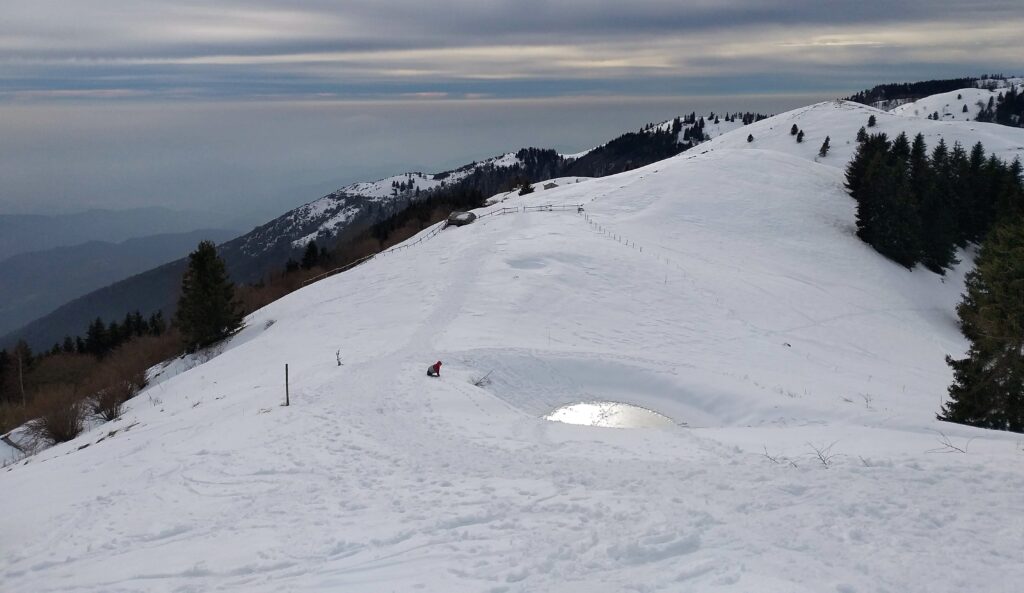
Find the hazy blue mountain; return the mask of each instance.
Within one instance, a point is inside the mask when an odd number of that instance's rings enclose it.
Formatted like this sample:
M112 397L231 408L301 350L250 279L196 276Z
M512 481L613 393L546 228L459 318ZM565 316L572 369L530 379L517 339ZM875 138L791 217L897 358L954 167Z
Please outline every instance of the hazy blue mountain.
M92 210L71 214L43 215L0 214L0 261L16 254L47 250L56 247L77 245L91 241L119 242L132 238L146 237L160 234L181 233L207 228L237 228L225 216L202 212L180 211L157 207L120 210Z
M154 267L183 257L201 240L208 239L218 242L231 238L236 232L222 229L212 229L170 234L164 234L128 240L119 243L92 241L77 245L15 255L0 262L0 334L19 328L70 301L85 294Z

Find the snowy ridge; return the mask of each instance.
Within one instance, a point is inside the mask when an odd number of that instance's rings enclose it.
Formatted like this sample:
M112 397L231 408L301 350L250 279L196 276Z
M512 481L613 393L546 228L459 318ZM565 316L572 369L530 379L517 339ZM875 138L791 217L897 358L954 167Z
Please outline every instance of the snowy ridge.
M935 95L911 102L892 109L893 113L900 115L926 118L937 112L941 121L974 121L990 100L1005 90L1005 88L993 90L984 88L966 88L960 90ZM966 105L967 111L963 111Z
M404 202L414 201L422 192L436 189L463 179L479 168L485 167L508 168L520 163L515 153L507 153L476 163L472 163L455 170L434 174L411 172L389 177L372 182L360 182L351 184L291 211L266 226L268 232L255 232L245 238L241 249L252 256L271 248L279 237L289 238L292 248L302 248L311 241L325 242L335 238L340 231L357 219L375 219L374 214L390 212Z
M1003 156L1024 152L1024 130L984 124L933 121L896 115L849 103L821 103L746 126L672 159L619 175L565 184L537 194L507 196L504 206L584 202L586 212L542 212L488 217L295 292L248 317L246 327L208 361L163 379L130 402L126 417L0 473L11 545L0 552L0 574L11 591L355 591L816 593L894 591L1016 593L1024 576L1019 547L1024 515L1024 455L1017 436L939 423L934 417L951 375L942 358L965 349L953 313L971 257L945 278L891 264L853 236L854 205L841 186L855 131L876 114L877 131L983 143ZM566 403L620 401L664 414L680 424L660 429L602 429L549 422L541 418ZM280 407L285 362L290 363L292 407ZM427 363L445 361L441 379L424 377ZM822 160L815 155L826 134L834 149ZM788 132L794 122L808 135L801 145Z

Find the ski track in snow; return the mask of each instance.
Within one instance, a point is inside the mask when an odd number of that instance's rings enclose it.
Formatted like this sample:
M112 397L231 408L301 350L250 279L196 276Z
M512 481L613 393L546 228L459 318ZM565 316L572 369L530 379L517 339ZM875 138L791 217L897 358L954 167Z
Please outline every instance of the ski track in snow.
M798 593L1018 591L1024 575L1020 546L1024 525L1024 455L1019 436L943 424L933 420L950 377L941 357L964 348L952 314L969 261L942 280L926 271L907 272L875 255L852 236L852 205L840 187L844 142L874 110L826 104L751 125L760 147L745 147L746 129L713 140L700 150L632 172L509 199L502 205L585 202L585 212L536 212L489 217L305 288L250 316L245 329L207 361L177 361L129 406L125 417L0 472L6 506L0 570L5 591L481 591L660 591ZM547 422L539 417L563 404L596 399L619 400L666 414L680 424L666 429L602 429ZM813 133L831 129L836 152L819 165L787 136L791 118ZM292 407L281 407L284 362L290 363ZM1024 132L986 131L1007 140L996 151L1024 144ZM425 377L426 366L438 358L445 362L440 380ZM938 430L969 453L942 452ZM880 129L892 132L907 118L880 118ZM831 445L834 456L826 468L813 451ZM472 382L491 370L491 384L479 389Z

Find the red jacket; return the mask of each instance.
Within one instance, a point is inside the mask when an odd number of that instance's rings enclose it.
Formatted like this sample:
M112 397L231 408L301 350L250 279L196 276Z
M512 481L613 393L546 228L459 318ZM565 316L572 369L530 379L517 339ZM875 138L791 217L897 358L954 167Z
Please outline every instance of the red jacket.
M433 373L439 375L442 362L438 360L435 364L430 367Z

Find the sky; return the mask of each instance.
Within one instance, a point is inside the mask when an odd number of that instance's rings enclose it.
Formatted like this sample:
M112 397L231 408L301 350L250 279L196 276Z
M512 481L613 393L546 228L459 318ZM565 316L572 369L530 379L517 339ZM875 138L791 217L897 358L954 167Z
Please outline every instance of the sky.
M308 0L300 3L274 0L6 0L0 14L0 213L39 213L150 206L234 213L244 224L253 224L349 182L373 179L408 170L436 171L531 144L575 152L640 126L691 111L754 110L773 113L887 82L1024 71L1024 11L1019 0L787 1L745 0Z

